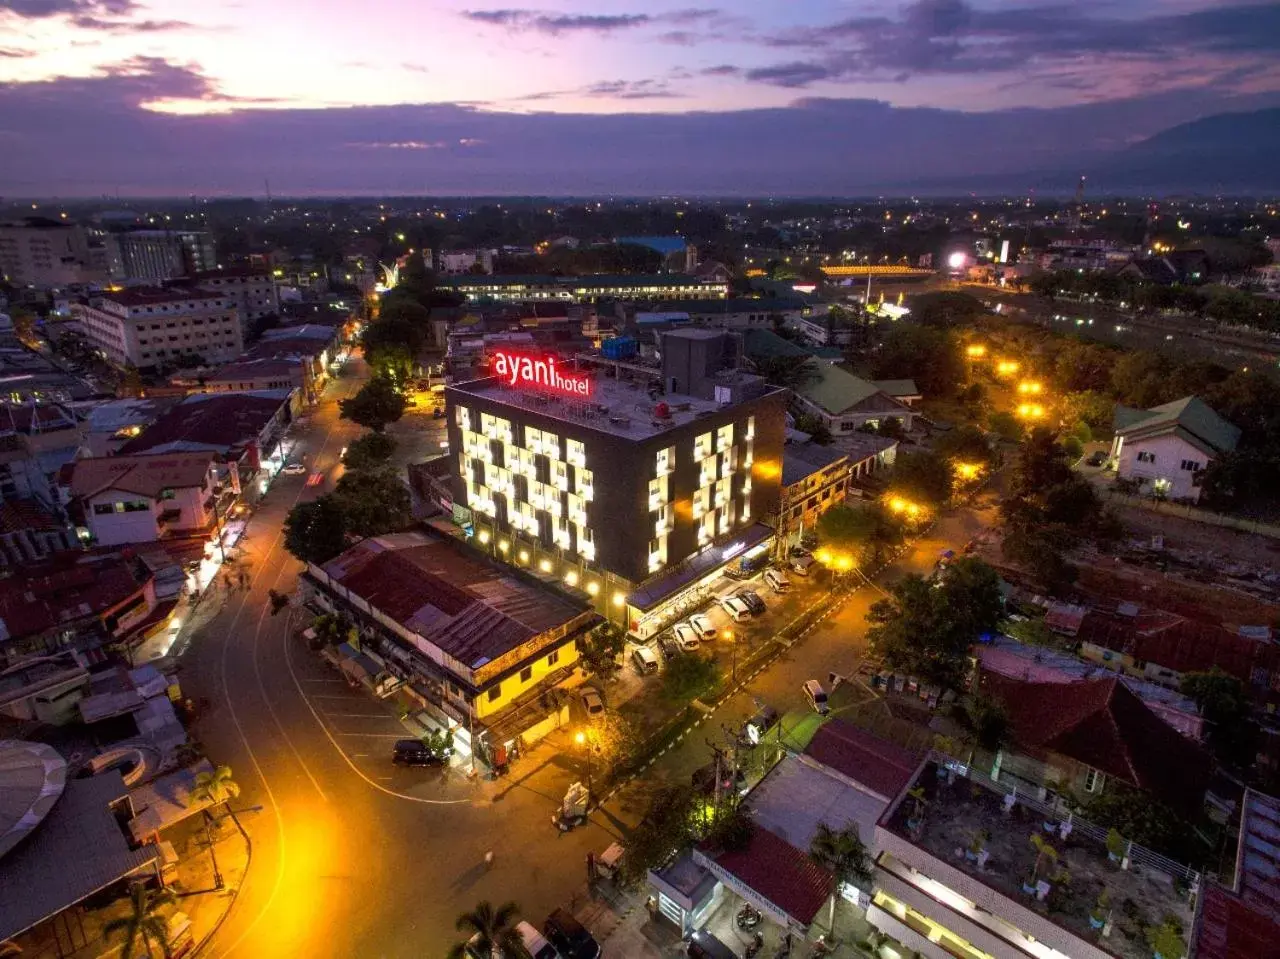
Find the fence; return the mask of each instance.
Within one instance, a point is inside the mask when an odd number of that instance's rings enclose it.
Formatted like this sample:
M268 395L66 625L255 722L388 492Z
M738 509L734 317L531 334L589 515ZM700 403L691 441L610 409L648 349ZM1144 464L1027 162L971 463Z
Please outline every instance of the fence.
M970 766L965 766L944 757L935 757L950 769L1002 796L1013 795L1017 803L1033 810L1046 818L1070 824L1072 834L1082 834L1105 848L1109 831L1078 816L1069 810L1058 800L1051 804L991 778ZM1199 872L1131 841L1127 841L1126 858L1129 862L1163 873L1186 884L1193 895L1199 887L1201 877Z
M1106 498L1120 504L1180 517L1196 522L1239 530L1280 540L1280 526L1266 524L1261 522L1214 512L1189 505L1122 493L1112 489L1100 490Z

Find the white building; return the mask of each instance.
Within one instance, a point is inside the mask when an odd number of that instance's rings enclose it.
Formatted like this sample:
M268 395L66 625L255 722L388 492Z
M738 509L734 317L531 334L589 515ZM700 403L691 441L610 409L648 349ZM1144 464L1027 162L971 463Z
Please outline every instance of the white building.
M1136 483L1141 492L1172 499L1199 500L1201 476L1216 457L1235 449L1241 430L1225 420L1198 398L1191 396L1148 410L1138 410L1118 405L1115 416L1115 433L1110 457L1120 478Z
M889 394L880 384L863 379L837 366L814 362L812 366L816 374L795 393L795 405L801 412L817 417L835 437L853 432L868 424L878 427L889 420L897 420L906 433L911 431L916 413L908 404ZM904 389L910 380L884 382L899 385ZM913 402L918 393L908 393L903 396Z
M94 268L94 259L86 231L79 225L42 218L33 217L19 222L0 224L0 277L16 285L43 288L61 287L105 278L105 271Z
M485 274L493 274L494 251L485 249L476 249L472 250L442 251L437 255L437 264L438 272L453 275L473 272L477 267Z
M214 452L203 451L150 455L123 455L77 460L72 474L70 494L83 508L84 520L96 543L104 546L155 541L167 534L183 532L198 533L212 528L216 524Z
M268 271L246 266L235 266L197 272L190 279L191 285L206 292L234 298L242 326L247 333L256 321L269 316L279 315L279 297L275 281Z
M220 364L231 360L243 353L243 336L236 296L177 289L135 288L105 294L91 305L80 305L73 308L87 339L113 363L146 368L200 358L205 364Z

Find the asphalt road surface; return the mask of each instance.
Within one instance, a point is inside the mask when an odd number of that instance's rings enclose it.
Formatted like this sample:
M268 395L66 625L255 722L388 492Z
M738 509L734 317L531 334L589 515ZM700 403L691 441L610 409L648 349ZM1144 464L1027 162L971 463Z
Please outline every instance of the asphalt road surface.
M300 437L299 452L310 469L326 475L321 486L306 487L306 476L280 477L251 520L242 553L252 584L227 596L222 610L193 640L180 665L186 693L209 701L196 732L214 762L230 764L243 791L234 805L253 843L252 869L230 914L202 955L213 957L428 957L442 955L453 941L455 916L482 900L515 900L535 925L555 906L571 904L582 888L586 853L602 851L641 812L645 784L685 777L712 756L704 737L691 736L652 767L645 780L623 790L580 829L561 835L550 822L568 783L582 777L579 757L540 747L499 782L469 779L464 770L399 770L390 765L390 743L402 733L383 707L346 684L291 634L301 621L288 610L272 617L267 590L291 594L302 566L283 549L281 525L290 507L330 490L340 473L339 454L361 431L337 416L337 399L353 394L364 379L360 362L330 388ZM734 725L754 713L757 697L782 710L801 708L801 682L834 671L852 674L864 649L864 611L880 594L867 584L717 713L716 721ZM991 519L990 502L944 515L932 531L882 574L882 583L909 570L927 573L944 547L958 548ZM424 435L440 428L422 419ZM483 862L488 850L496 855L492 867ZM439 442L430 434L423 449Z

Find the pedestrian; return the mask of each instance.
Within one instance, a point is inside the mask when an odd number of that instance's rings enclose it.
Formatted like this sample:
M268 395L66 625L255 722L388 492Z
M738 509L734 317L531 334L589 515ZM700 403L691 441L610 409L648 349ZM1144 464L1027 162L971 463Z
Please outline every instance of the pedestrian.
M494 859L494 853L491 851L487 851L484 856L484 860L486 868L492 867Z

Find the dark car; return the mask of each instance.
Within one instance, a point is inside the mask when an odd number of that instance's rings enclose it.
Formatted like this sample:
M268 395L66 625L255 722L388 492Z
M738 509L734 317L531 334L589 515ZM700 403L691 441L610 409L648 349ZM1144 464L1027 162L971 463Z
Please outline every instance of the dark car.
M1091 454L1086 460L1087 465L1094 467L1100 467L1105 463L1108 457L1106 451L1098 450Z
M417 766L429 766L444 765L449 758L434 751L421 741L412 739L403 739L395 742L393 756L393 761L396 765Z
M757 593L751 590L743 589L736 594L747 606L753 615L759 615L763 613L767 610L767 606Z
M543 933L565 959L598 959L602 953L601 947L581 923L567 910L560 908L552 912L544 922Z
M681 651L678 642L670 632L665 632L659 636L657 643L666 661L669 661L679 655Z

